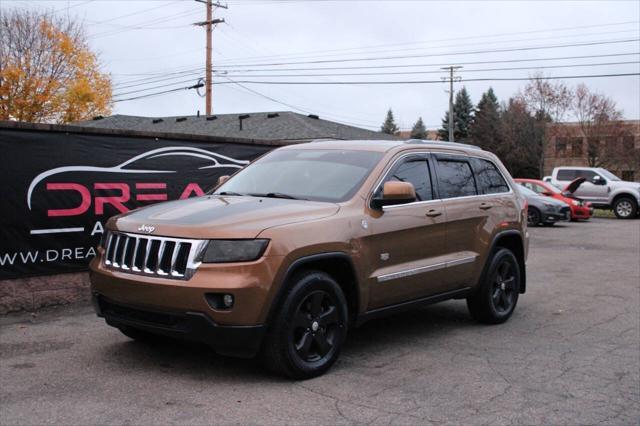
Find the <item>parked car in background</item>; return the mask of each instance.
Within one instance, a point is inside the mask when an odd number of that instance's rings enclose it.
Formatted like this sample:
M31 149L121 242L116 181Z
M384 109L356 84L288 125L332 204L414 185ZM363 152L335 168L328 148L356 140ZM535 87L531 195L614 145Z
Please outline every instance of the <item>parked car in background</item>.
M566 203L570 208L571 220L587 220L593 215L593 207L590 202L586 202L574 195L575 190L584 182L585 178L579 178L572 182L565 188L561 190L550 184L540 180L532 179L516 178L516 182L540 195L552 198Z
M513 313L520 294L526 292L525 264L528 248L526 201L497 156L477 148L455 143L384 141L337 141L300 144L275 149L233 175L205 196L151 205L110 219L105 236L91 265L91 289L96 313L131 339L144 340L158 334L206 342L223 354L251 357L258 354L272 370L296 379L315 377L327 371L339 356L348 329L380 316L449 299L466 299L470 314L481 323L503 324Z
M590 201L595 208L613 209L616 217L623 219L635 218L640 211L640 183L636 182L623 181L608 170L602 168L580 167L555 167L551 176L545 179L561 190L577 178L583 177L587 180L575 191L574 195L586 201Z
M519 189L526 199L528 203L528 223L531 227L540 225L551 226L559 221L570 220L570 208L567 203L548 197L540 195L528 188L522 185Z

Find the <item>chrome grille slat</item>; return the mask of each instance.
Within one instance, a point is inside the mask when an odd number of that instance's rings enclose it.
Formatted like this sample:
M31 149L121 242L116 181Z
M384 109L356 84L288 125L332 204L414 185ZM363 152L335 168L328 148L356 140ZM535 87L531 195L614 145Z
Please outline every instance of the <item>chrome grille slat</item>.
M104 265L109 269L136 274L183 280L189 280L200 264L200 255L207 244L207 240L196 240L179 238L152 236L120 232L108 231L105 250Z

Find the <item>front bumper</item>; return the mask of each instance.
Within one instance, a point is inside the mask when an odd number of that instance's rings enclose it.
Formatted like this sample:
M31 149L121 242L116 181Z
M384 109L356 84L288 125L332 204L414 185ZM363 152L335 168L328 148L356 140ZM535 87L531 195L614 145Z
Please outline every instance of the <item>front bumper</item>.
M178 312L164 311L128 305L114 302L95 292L91 298L97 315L104 318L109 325L119 328L125 326L131 327L159 335L204 343L210 346L219 354L248 358L255 356L260 348L265 329L263 325L253 326L224 326L217 324L207 315L201 312Z

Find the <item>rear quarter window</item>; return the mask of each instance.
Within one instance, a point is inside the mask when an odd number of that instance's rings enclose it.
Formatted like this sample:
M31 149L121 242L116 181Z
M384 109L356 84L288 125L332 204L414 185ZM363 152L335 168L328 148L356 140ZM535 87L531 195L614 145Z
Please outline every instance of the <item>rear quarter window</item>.
M476 177L479 194L496 194L509 192L510 188L502 175L494 164L490 161L477 158L472 158L471 160Z

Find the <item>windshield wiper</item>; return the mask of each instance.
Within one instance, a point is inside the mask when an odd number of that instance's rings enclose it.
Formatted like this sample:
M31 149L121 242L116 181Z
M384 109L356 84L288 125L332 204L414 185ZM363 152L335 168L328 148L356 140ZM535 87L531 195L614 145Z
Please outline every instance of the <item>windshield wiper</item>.
M305 200L302 198L300 198L292 196L288 194L276 192L268 192L270 193L260 194L249 194L249 195L258 197L277 198L285 199L300 200Z
M219 195L236 196L243 196L244 194L239 193L231 191L224 191L219 193L213 194L215 195Z

